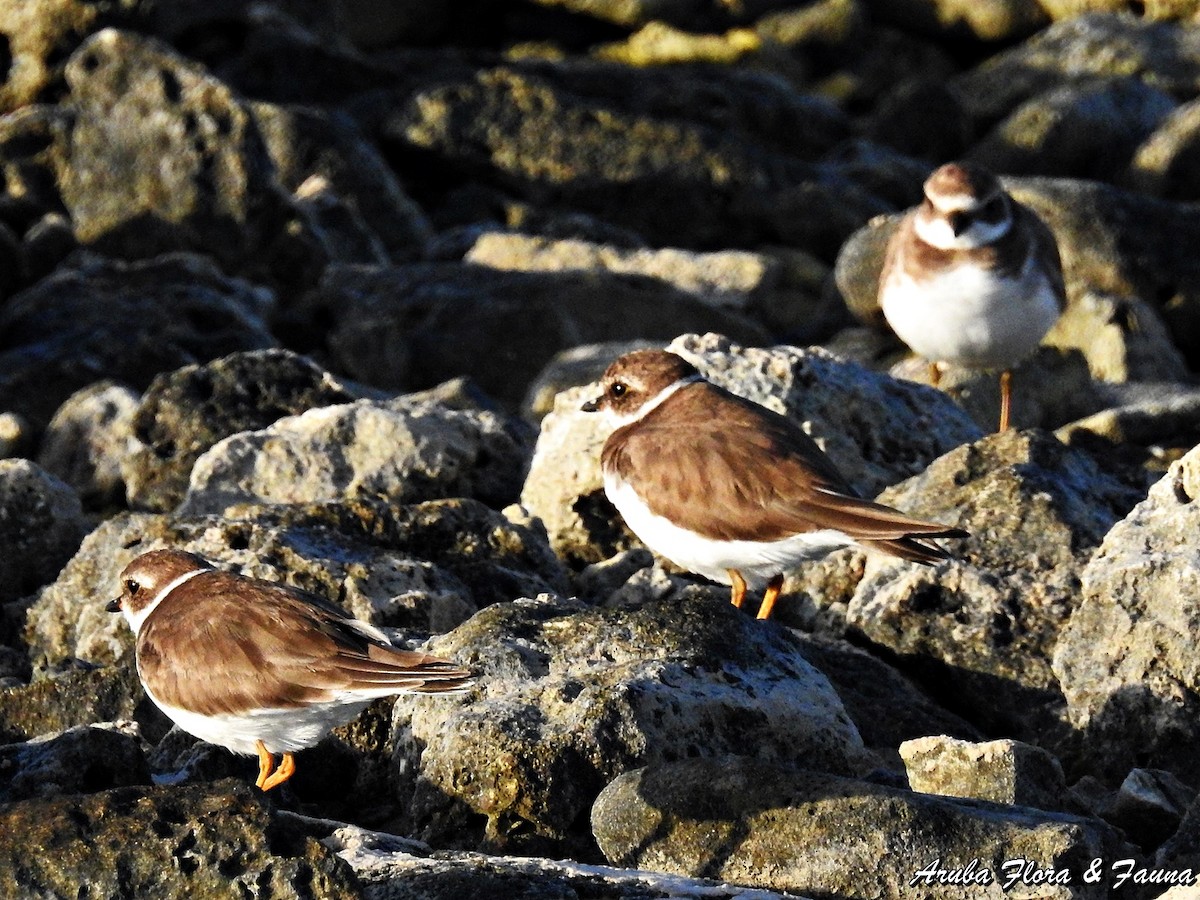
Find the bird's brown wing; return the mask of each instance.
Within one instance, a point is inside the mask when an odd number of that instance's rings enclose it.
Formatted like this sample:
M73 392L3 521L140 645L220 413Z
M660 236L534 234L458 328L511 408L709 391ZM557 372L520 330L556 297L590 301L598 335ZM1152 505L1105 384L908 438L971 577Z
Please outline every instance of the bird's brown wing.
M227 713L264 705L264 697L272 708L295 708L332 698L337 692L350 691L379 695L404 691L436 692L460 689L470 681L470 673L441 658L392 647L364 633L327 601L313 603L308 594L276 584L243 579L230 573L213 571L189 580L171 593L144 624L137 645L139 670L163 702L205 714ZM272 601L265 604L254 586L270 588Z
M676 524L714 539L778 540L796 534L833 528L863 542L880 542L880 548L915 558L937 551L911 539L913 535L954 536L963 533L941 524L914 518L886 506L858 498L813 441L790 420L708 384L705 391L684 389L606 446L604 463L625 478L648 486L643 498L655 513L671 518ZM894 550L889 542L902 542Z

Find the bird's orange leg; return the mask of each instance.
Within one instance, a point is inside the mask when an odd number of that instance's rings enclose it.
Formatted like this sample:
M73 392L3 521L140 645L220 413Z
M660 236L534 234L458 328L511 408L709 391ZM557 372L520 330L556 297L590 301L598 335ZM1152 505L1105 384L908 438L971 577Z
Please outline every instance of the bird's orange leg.
M1000 378L1001 403L1000 414L999 431L1002 432L1008 430L1010 421L1011 399L1011 391L1012 371L1006 370L1001 373Z
M257 740L255 745L259 756L259 774L256 782L256 786L262 789L264 784L270 777L274 768L274 761L272 756L264 744L261 740Z
M936 387L939 385L941 377L941 371L937 361L930 361L928 370L931 386Z
M280 763L279 768L260 785L261 789L265 792L281 784L291 778L294 773L296 768L293 754L290 752L285 752L282 756Z
M740 609L743 604L747 587L745 581L739 572L733 568L727 570L731 580L731 602L735 607Z
M781 590L784 579L784 575L780 574L773 577L769 582L766 589L762 603L757 614L757 619L765 619L769 618Z

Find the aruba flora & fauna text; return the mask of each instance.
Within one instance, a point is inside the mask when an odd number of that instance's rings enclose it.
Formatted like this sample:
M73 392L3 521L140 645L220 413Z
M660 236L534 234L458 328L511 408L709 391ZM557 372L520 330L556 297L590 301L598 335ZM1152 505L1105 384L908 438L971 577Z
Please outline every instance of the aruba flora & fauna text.
M1115 860L1108 864L1103 858L1095 858L1082 871L1039 864L1035 861L1019 857L1003 861L995 870L976 856L963 866L943 865L940 856L915 872L908 882L910 887L956 884L985 886L997 883L1006 891L1019 887L1033 887L1045 885L1066 885L1074 883L1096 884L1105 879L1114 889L1126 884L1177 886L1191 886L1200 882L1200 875L1189 868L1175 869L1146 867L1129 858Z

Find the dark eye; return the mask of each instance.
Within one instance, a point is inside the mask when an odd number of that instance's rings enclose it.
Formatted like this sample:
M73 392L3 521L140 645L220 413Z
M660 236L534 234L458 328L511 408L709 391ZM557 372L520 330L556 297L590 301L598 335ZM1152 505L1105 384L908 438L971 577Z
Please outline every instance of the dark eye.
M1004 201L1002 196L997 195L987 202L977 214L976 219L988 222L997 222L1003 219L1005 215L1005 208Z
M139 583L132 579L127 579L124 583L125 590L131 597L137 594L141 587Z
M624 383L616 382L610 387L610 393L614 398L619 398L625 395L628 389Z

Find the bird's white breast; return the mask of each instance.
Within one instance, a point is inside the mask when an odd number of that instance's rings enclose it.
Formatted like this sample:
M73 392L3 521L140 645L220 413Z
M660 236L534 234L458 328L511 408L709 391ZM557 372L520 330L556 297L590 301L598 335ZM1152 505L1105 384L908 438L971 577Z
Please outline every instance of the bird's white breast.
M885 317L900 338L917 353L930 360L950 362L973 368L1008 368L1032 352L1060 315L1058 300L1048 280L1031 258L1017 278L1003 278L976 265L960 265L918 280L900 271L887 280L880 298Z

